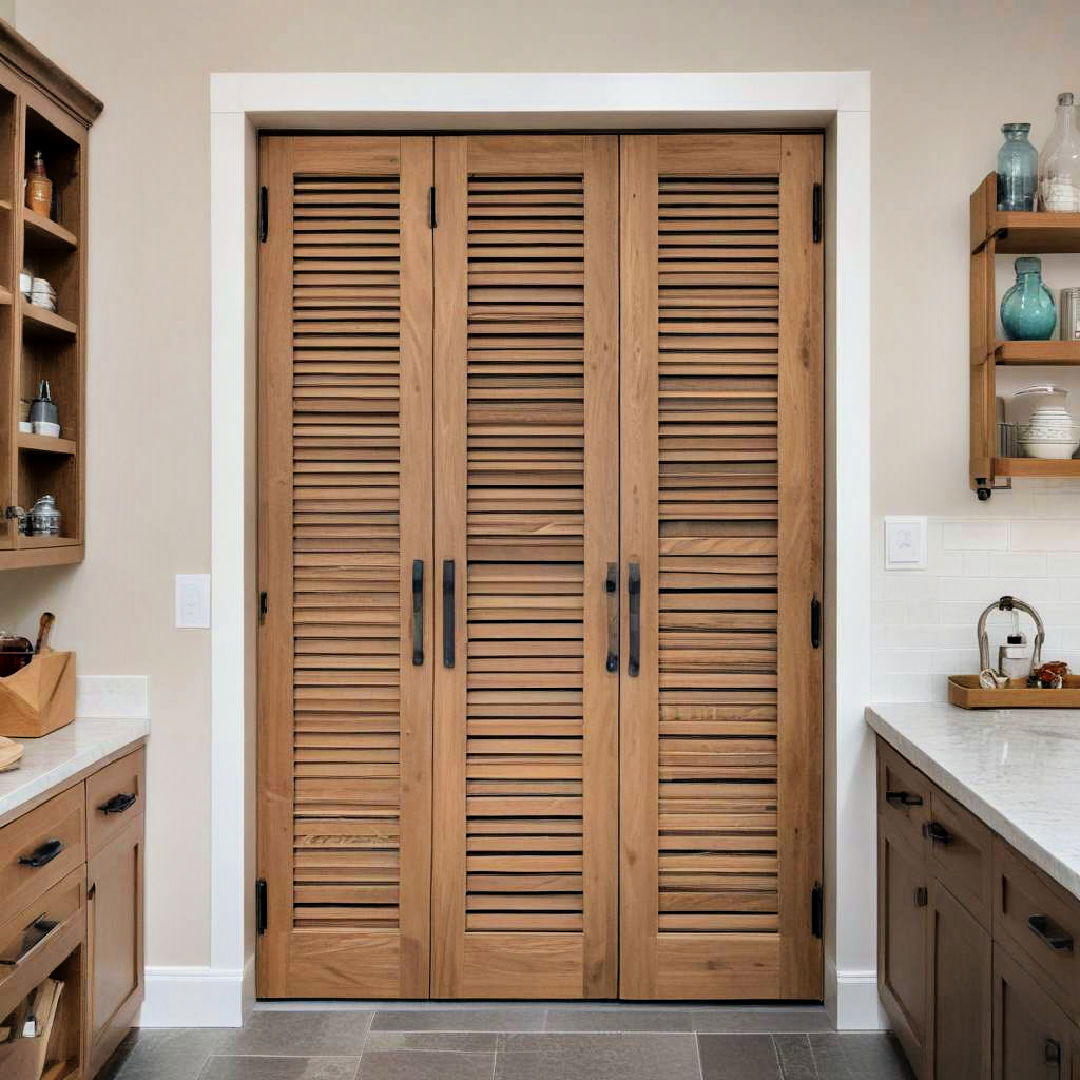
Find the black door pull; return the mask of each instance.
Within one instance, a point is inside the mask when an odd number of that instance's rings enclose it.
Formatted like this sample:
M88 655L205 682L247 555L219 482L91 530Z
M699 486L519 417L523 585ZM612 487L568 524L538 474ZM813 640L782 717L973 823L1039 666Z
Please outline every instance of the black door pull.
M20 856L18 861L20 865L36 868L44 866L52 862L64 849L62 840L56 839L44 843L28 855Z
M605 662L605 670L609 673L617 673L619 665L619 630L618 607L618 563L607 563L605 582L605 591L607 603L608 646Z
M416 558L412 563L411 586L411 628L412 666L423 666L424 662L424 561Z
M455 610L456 606L455 597L456 590L455 571L455 560L446 558L443 562L443 659L444 667L450 669L455 668L456 658L455 625Z
M933 843L939 843L943 845L950 844L953 838L951 833L942 825L936 822L929 822L922 827L923 834Z
M133 793L120 793L113 796L98 807L99 811L106 815L123 813L136 804L137 800L137 795Z
M1033 914L1027 917L1028 928L1049 948L1055 951L1073 951L1074 945L1073 937L1056 927L1047 916L1040 914Z
M632 561L629 565L628 582L629 606L629 648L628 671L629 676L636 677L640 675L640 615L641 585L640 568L638 563Z

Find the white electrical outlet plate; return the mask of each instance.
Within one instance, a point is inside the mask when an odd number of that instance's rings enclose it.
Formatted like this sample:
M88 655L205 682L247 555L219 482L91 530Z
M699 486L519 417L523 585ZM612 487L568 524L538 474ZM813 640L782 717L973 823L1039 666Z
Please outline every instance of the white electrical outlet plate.
M884 520L885 552L885 568L892 570L926 569L927 559L927 518L916 516L887 516Z
M175 624L177 629L210 629L210 574L177 574L175 581Z

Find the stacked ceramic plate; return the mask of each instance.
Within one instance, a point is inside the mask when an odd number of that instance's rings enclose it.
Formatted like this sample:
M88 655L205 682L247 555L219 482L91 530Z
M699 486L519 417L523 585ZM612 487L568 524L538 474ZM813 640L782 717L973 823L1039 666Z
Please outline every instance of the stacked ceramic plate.
M1019 424L1017 428L1017 440L1025 457L1063 460L1071 458L1080 446L1080 425L1067 410L1066 405L1068 391L1062 387L1046 384L1028 387L1017 392L1015 397L1024 401L1036 401L1036 406L1026 423Z

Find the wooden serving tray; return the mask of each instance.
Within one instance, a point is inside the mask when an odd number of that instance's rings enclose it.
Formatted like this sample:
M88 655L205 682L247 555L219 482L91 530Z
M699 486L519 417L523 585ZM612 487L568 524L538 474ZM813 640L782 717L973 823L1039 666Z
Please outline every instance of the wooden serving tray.
M1066 675L1062 689L1009 688L986 690L979 685L979 675L954 675L948 677L948 699L951 704L963 709L1018 708L1065 708L1080 709L1080 675Z

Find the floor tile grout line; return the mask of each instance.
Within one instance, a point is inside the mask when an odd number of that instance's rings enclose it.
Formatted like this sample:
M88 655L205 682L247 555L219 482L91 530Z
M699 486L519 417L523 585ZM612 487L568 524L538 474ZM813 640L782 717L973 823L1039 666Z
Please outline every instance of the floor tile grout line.
M695 1031L692 1035L694 1043L695 1055L697 1064L698 1080L704 1080L703 1068L701 1058L700 1038Z

